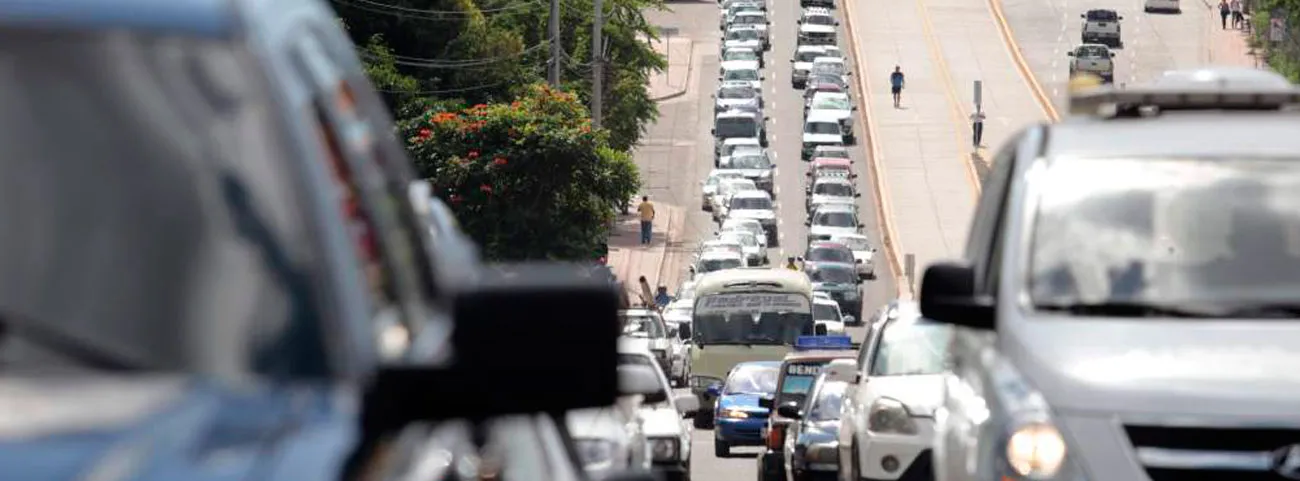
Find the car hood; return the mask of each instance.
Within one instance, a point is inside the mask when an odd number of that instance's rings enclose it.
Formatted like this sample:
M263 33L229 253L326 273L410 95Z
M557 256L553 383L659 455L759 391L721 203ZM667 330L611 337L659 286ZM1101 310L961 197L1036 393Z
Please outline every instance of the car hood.
M800 26L798 33L835 33L835 26L812 24L805 24Z
M820 235L831 236L836 234L851 233L856 233L856 229L852 227L837 227L814 225L809 228L809 234L815 236Z
M620 442L626 438L626 431L615 407L607 407L583 409L571 411L566 414L566 423L571 433L574 438L596 439L605 439Z
M815 194L811 196L811 204L834 203L841 203L848 204L854 202L854 198L850 197L834 195Z
M1295 407L1300 391L1300 357L1300 324L1277 320L1204 320L1128 319L1052 316L1037 316L1011 329L1000 341L1007 356L1056 409L1081 412L1208 415L1295 418Z
M759 61L755 60L731 60L729 61L721 62L720 67L722 70L743 69L759 69Z
M643 420L643 433L649 437L679 437L683 434L682 417L679 411L672 407L661 405L657 407L644 407L640 409L640 414Z
M828 134L812 134L806 133L801 136L804 144L830 144L842 142L842 135Z
M798 71L802 71L805 73L812 68L812 62L793 62L793 70Z
M816 112L828 114L836 117L841 120L848 119L852 118L852 111L850 110L817 109L811 109L810 112Z
M942 402L944 394L943 375L911 375L909 376L880 376L870 377L867 385L877 397L894 399L904 404L912 415L932 417Z
M12 414L0 417L0 479L35 481L87 480L88 473L98 472L118 481L172 481L182 479L257 481L337 478L342 463L355 441L356 412L337 393L321 389L280 387L267 384L231 386L195 378L138 376L132 378L84 377L51 379L11 378L0 379L0 412Z
M765 219L775 219L775 212L771 210L734 209L727 212L729 217L742 218L748 218L764 220Z
M855 260L860 261L863 263L871 263L874 258L874 252L867 250L863 250L859 251L852 251L854 256Z

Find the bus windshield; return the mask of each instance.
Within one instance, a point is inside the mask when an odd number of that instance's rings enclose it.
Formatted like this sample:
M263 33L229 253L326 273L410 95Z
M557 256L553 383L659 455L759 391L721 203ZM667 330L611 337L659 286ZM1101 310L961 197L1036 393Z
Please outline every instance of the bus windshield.
M809 296L791 293L728 293L708 295L698 298L694 312L695 340L696 345L793 345L797 336L813 334L812 308Z

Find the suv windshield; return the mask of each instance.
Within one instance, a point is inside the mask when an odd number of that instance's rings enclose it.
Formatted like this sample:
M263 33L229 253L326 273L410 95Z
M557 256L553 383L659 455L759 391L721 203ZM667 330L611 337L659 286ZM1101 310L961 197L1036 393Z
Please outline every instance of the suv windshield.
M756 121L753 117L726 117L716 119L716 134L718 138L734 138L738 137L747 138L753 138L758 136L758 129ZM734 144L731 148L735 148Z
M838 122L814 122L807 122L805 128L805 133L820 135L837 135L843 133Z
M776 384L779 371L777 366L771 365L742 365L737 368L726 381L724 394L773 394L776 389Z
M739 25L760 25L765 23L765 16L754 14L747 14L743 15L737 15L731 23Z
M808 271L809 278L812 282L817 283L849 284L857 282L857 278L855 272L850 268L830 266L819 266Z
M851 252L847 249L826 247L817 247L809 250L805 260L813 262L826 262L849 263L854 263L854 259Z
M755 40L759 39L759 33L756 29L749 28L743 29L735 29L728 31L727 40Z
M855 227L857 223L854 215L847 212L823 212L815 215L812 224L817 226L838 227Z
M827 304L819 303L814 303L813 312L814 320L819 321L840 321L836 305L832 303Z
M1296 303L1295 293L1300 287L1300 170L1293 159L1215 159L1057 159L1051 162L1044 176L1032 241L1029 286L1032 302L1041 305L1117 303L1137 303L1174 306L1236 305L1242 303Z
M833 17L825 15L808 15L803 18L805 24L818 25L823 25L832 26L835 22Z
M771 161L764 155L747 154L743 155L734 155L730 157L729 163L729 167L735 169L767 169L772 168Z
M761 197L735 197L731 199L729 208L733 210L768 210L772 209L772 203L770 199Z
M850 110L851 104L847 98L842 96L828 95L817 95L814 99L811 105L811 109L842 110Z
M317 258L298 210L283 122L255 61L240 42L113 29L57 30L0 29L0 189L4 283L0 293L0 361L9 375L28 369L99 368L243 375L329 376L329 362L314 301L299 289L306 274L274 260Z
M796 54L796 62L812 62L816 58L823 56L822 52L816 51L805 51Z
M651 316L643 315L630 315L624 314L623 317L624 322L623 335L633 337L661 338L666 336L664 329L659 320Z
M738 258L726 258L722 259L712 259L702 260L698 269L697 270L701 273L708 273L727 269L738 268L742 266L742 261Z
M950 367L950 359L948 348L952 335L950 326L919 320L894 321L885 326L871 359L869 376L925 375L942 373Z
M759 57L755 51L748 49L732 49L726 51L724 55L724 61L745 61L743 60L755 61L759 60Z
M1103 47L1093 46L1082 46L1076 49L1076 58L1109 58L1109 50Z
M759 80L760 76L759 72L754 69L745 68L741 69L735 69L727 70L724 75L724 81L754 81Z
M816 195L820 195L840 197L851 197L853 194L853 188L850 184L834 182L826 182L818 184L814 187L813 192Z

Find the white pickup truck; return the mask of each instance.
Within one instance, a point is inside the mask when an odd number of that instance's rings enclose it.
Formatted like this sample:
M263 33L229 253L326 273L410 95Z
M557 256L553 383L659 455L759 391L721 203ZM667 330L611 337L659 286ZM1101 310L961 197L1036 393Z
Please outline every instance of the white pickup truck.
M1081 73L1085 73L1099 76L1104 83L1112 83L1114 78L1114 64L1113 60L1114 54L1107 46L1099 44L1086 44L1078 46L1074 51L1066 53L1071 59L1069 66L1069 72L1071 77Z
M1092 9L1079 16L1084 20L1081 30L1081 43L1088 44L1103 44L1113 48L1120 48L1122 45L1120 20L1124 19L1113 10L1105 9Z

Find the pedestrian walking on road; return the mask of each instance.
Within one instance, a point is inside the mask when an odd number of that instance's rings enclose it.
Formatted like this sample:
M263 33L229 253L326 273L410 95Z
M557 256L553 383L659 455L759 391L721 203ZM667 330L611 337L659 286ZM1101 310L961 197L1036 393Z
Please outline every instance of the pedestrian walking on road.
M643 196L642 201L638 207L641 227L641 245L647 245L651 243L652 233L652 223L656 214L654 205L648 200L648 196Z
M1227 22L1231 12L1230 6L1227 0L1220 0L1218 7L1221 18L1222 29L1225 30L1227 29Z
M982 145L982 136L984 128L984 121L986 117L982 110L977 110L969 116L972 122L973 136L973 145L976 149Z
M905 77L901 70L901 66L896 66L894 71L890 77L891 91L895 108L900 108L902 91L905 85Z
M1232 0L1230 3L1230 11L1231 9L1233 28L1240 29L1244 27L1245 21L1243 11L1243 6L1241 0Z

